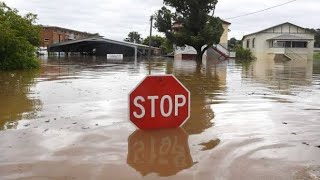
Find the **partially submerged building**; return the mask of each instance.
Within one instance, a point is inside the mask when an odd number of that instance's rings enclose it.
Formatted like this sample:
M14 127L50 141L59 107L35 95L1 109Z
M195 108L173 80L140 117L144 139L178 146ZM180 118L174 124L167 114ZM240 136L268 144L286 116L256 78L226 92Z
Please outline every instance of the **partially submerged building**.
M212 46L212 48L208 49L207 53L204 54L204 56L207 56L207 54L214 54L214 53L221 57L228 58L230 57L230 53L228 49L228 40L229 28L231 24L229 22L222 20L223 26L224 31L220 39L220 43L216 45ZM193 47L186 45L183 47L174 46L174 55L176 59L195 59L197 52ZM179 31L179 28L183 28L181 24L174 23L173 28L175 31Z
M62 42L60 43L54 44L48 47L48 52L63 52L68 55L68 53L76 53L93 55L98 56L103 56L119 54L123 55L125 57L134 57L136 61L138 56L146 56L149 50L149 46L128 42L120 41L99 37L91 37L93 38L88 38L76 40ZM155 47L151 47L151 51L160 51L160 49Z
M276 59L283 58L289 60L305 60L313 58L314 44L315 35L310 31L305 28L287 22L253 33L244 36L242 40L242 44L243 48L248 49L252 52L254 56L258 57L271 58Z

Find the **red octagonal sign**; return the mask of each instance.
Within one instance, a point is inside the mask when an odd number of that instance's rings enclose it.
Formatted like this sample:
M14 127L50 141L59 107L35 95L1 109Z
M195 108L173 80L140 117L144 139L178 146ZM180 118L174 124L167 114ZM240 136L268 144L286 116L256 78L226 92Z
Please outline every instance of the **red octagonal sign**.
M177 128L181 126L186 122L190 115L190 92L183 86L181 82L172 75L167 75L163 76L148 76L131 92L129 96L130 120L139 128L143 130L162 129Z

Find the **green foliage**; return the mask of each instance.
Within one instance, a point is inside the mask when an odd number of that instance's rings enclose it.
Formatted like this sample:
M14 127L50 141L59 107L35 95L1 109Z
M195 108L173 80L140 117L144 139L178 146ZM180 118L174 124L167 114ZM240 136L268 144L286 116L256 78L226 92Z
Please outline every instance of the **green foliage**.
M241 41L236 39L237 38L232 37L234 38L231 38L228 42L228 46L231 50L235 50L237 46L241 46Z
M255 58L249 49L245 49L240 46L237 46L236 49L236 60L245 61L251 61L255 59Z
M156 35L157 36L151 36L151 39L149 35L148 37L144 39L143 44L145 45L149 45L150 39L152 40L151 42L151 46L160 48L160 47L164 42L165 40L166 39L160 36Z
M169 39L156 35L151 37L152 41L151 42L151 46L161 48L161 50L163 54L167 54L173 52L173 45L167 40ZM149 36L145 39L144 40L143 44L145 45L149 45L150 40L150 36Z
M314 60L319 61L320 61L320 53L315 53L314 56Z
M142 43L143 39L142 39L140 34L137 32L134 31L129 33L127 38L125 39L124 40L124 41L129 42L140 44Z
M160 48L161 48L163 53L166 54L172 53L174 50L173 49L173 45L171 41L169 41L166 37L165 40L163 44L162 44Z
M320 45L320 29L307 29L310 31L315 34L315 40L314 47L318 47L319 49Z
M221 19L217 17L213 17L214 12L216 5L218 1L216 0L164 0L165 6L160 9L157 12L155 16L155 26L158 30L160 32L164 33L169 41L174 44L178 46L183 46L188 45L194 47L197 51L197 59L200 60L204 52L210 47L214 44L218 44L220 42L220 38L223 33L223 28ZM178 25L179 27L174 29L173 25ZM170 6L172 8L168 9L166 6ZM173 12L169 9L174 9L176 10ZM204 45L206 47L203 49Z
M39 63L36 58L35 55L36 48L35 47L40 45L40 27L35 25L34 24L37 17L33 14L28 14L23 17L19 15L17 9L12 9L8 7L4 3L0 2L0 51L0 70L30 69L39 68Z

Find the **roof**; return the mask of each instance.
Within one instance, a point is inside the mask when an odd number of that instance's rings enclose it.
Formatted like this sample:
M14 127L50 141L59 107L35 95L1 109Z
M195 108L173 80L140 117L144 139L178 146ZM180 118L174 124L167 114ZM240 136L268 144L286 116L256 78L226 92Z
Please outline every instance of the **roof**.
M243 39L248 36L249 36L261 33L267 30L280 26L287 24L292 25L303 29L307 29L302 27L289 22L285 22L285 23L280 24L267 28L260 31L249 34L243 36ZM311 31L308 32L313 33Z
M294 35L286 34L282 34L284 35L281 35L267 40L314 40L311 38L307 38Z
M231 23L222 19L220 20L225 24L231 25Z
M111 43L124 46L133 47L148 48L150 47L142 44L138 44L129 42L113 40L100 37L92 37L90 38L81 39L77 40L67 41L51 45L50 48L55 47L69 45L78 43L87 42L100 42ZM152 47L154 49L158 49L160 48Z

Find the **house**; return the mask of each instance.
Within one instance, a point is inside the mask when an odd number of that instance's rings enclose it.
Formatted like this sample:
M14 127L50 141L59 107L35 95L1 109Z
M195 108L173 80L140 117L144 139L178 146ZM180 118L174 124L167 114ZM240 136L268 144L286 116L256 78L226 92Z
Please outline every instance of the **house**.
M204 54L205 57L210 50L210 55L214 50L214 53L220 54L218 55L227 58L229 58L230 51L229 53L228 48L228 40L229 28L231 24L229 22L222 20L224 31L220 39L220 43L218 45L214 45L208 52ZM195 58L197 53L195 49L193 47L186 45L185 47L181 47L175 46L174 48L175 50L174 55L176 59L193 59ZM173 29L174 31L178 31L182 26L181 24L176 23L174 24L173 25Z
M310 31L305 28L287 22L253 33L244 36L242 40L242 44L243 48L248 49L259 59L259 57L276 59L280 57L289 60L305 60L313 58L314 44L315 35Z
M85 32L58 27L54 26L41 26L41 47L47 47L57 43L62 42L73 40L77 40L91 37L96 36L100 36L97 34L93 34Z

